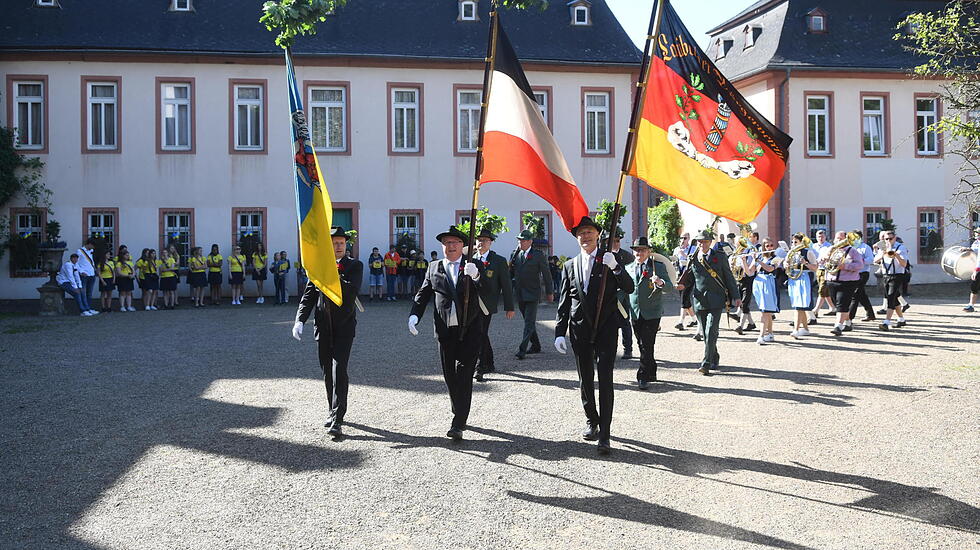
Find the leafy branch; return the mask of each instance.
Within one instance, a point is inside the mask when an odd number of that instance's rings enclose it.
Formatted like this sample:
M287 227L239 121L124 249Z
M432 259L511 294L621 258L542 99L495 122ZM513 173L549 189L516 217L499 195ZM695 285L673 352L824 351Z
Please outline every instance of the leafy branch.
M700 77L697 73L691 73L689 77L690 87L686 84L682 86L682 95L675 93L675 102L681 110L678 114L687 126L687 120L695 120L699 119L699 115L695 109L697 103L700 103L703 98L702 94L698 93L703 91L705 86Z

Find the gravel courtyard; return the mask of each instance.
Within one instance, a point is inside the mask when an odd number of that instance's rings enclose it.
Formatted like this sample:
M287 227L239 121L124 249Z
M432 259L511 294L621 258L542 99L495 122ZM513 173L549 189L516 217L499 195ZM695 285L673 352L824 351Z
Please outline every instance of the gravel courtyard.
M496 316L492 328L499 372L476 386L467 440L454 444L445 437L451 415L427 312L419 338L406 333L407 303L369 304L361 315L350 368L352 384L345 439L335 442L326 436L324 398L310 325L301 344L288 336L295 307L241 306L47 319L13 314L0 318L0 465L0 549L79 549L590 548L980 549L980 315L961 312L958 299L915 298L906 329L882 333L868 323L836 340L822 323L809 340L798 342L788 337L789 311L779 317L775 345L757 346L754 337L722 329L722 372L709 378L696 373L701 346L666 317L657 347L662 382L646 393L635 389L635 361L617 361L612 455L602 458L578 435L584 424L572 359L551 347L554 306L542 306L539 325L545 352L520 363L514 357L522 322Z

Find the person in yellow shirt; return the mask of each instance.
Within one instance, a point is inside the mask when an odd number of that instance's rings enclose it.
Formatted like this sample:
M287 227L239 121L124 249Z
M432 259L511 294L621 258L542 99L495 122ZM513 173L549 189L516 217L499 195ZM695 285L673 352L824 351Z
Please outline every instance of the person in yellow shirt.
M238 244L233 247L233 253L227 257L229 268L229 282L231 289L232 305L241 305L244 285L244 273L246 258L241 252L241 248Z
M256 248L251 257L251 262L253 270L252 277L256 283L257 289L257 293L256 304L264 304L264 282L267 278L267 274L268 256L264 244L258 241Z
M159 280L159 262L154 249L146 249L145 255L142 261L142 267L138 270L142 279L142 298L145 310L150 311L157 311L156 303L160 287Z
M191 288L192 298L195 308L204 307L203 298L204 290L207 285L207 261L203 256L203 252L201 247L193 247L190 252L190 256L188 260L188 265L190 272L188 278L188 282Z
M115 287L115 264L112 259L112 252L106 249L101 260L96 264L97 273L99 277L99 287L101 294L101 312L111 312L112 297L112 293Z
M132 304L132 294L134 287L134 279L136 271L128 249L119 253L118 260L115 264L115 283L118 290L120 303L120 311L136 312Z
M221 294L222 268L224 259L220 253L218 244L212 244L210 253L207 257L208 273L208 282L210 286L210 301L211 305L219 305Z
M174 309L177 302L177 291L178 271L179 267L177 259L173 257L168 249L165 248L160 251L160 260L157 260L158 268L160 275L160 289L163 294L164 309Z

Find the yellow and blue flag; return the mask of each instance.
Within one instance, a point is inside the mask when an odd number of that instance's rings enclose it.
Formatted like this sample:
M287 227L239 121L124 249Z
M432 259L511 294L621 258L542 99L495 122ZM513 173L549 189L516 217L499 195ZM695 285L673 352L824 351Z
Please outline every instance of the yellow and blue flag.
M290 54L285 51L289 99L296 199L300 239L300 252L302 264L310 281L325 295L338 306L342 304L342 290L331 239L332 216L332 203L325 186L310 136L308 125Z

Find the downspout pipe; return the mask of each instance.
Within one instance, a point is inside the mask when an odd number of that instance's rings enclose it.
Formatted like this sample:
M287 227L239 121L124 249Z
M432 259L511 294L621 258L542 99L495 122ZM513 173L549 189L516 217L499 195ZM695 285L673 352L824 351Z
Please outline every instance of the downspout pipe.
M786 67L784 79L778 86L778 93L779 97L777 118L782 131L788 133L787 99L786 94L792 69ZM785 173L780 186L778 203L780 212L778 225L779 227L779 235L787 236L788 222L787 201L786 176Z

